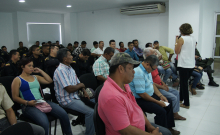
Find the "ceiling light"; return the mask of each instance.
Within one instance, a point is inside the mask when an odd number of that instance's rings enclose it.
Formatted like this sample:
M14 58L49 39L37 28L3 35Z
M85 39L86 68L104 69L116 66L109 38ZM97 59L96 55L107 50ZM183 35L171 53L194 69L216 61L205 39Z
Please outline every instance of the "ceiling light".
M24 2L26 1L24 0L19 0L19 2L23 3Z
M70 5L65 6L68 8L69 8L73 7Z

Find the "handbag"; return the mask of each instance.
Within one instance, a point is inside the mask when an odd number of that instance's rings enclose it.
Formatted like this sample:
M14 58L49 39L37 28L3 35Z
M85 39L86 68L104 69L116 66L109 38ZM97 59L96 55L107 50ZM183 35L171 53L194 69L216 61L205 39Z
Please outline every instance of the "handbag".
M194 70L195 71L199 73L203 72L203 69L199 68L200 67L195 67Z
M86 88L85 90L89 96L90 98L94 98L95 97L95 93L93 89L89 88ZM84 97L84 94L82 90L79 90L78 94L80 97Z
M163 68L165 70L171 67L169 63L164 61L161 65Z

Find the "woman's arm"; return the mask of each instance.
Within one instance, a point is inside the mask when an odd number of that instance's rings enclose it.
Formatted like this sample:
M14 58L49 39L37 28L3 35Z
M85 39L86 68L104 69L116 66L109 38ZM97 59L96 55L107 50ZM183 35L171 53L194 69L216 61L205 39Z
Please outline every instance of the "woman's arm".
M35 68L34 71L34 73L40 73L43 77L36 75L35 75L37 78L40 84L49 84L53 82L53 81L48 74L47 74L42 70L38 68Z
M178 36L176 36L175 50L175 53L178 54L180 53L182 46L184 43L184 41L182 37L181 36L178 40Z

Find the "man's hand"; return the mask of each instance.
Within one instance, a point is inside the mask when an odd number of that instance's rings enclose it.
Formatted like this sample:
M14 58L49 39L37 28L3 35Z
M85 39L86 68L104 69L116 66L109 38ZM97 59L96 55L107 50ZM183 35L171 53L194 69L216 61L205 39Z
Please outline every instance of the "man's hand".
M161 96L160 99L163 101L168 102L167 98L165 96Z
M162 135L161 131L160 133L159 131L159 127L158 127L150 133L154 134L152 135Z
M163 90L167 91L168 93L169 89L168 87L163 85Z
M90 101L90 98L88 94L83 87L84 97L85 97L89 99Z
M166 107L166 104L162 101L158 101L158 105L160 105L162 107Z
M157 129L153 126L151 125L147 127L147 131L149 132L153 132L153 130Z

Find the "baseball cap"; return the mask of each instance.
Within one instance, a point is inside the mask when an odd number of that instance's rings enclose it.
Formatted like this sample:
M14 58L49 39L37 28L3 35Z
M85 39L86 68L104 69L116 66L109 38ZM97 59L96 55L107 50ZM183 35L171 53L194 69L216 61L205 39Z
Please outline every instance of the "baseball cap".
M156 40L152 43L154 44L157 43L155 44L159 43L158 40Z
M134 65L135 68L137 66L141 63L139 61L133 60L129 54L120 52L120 53L115 54L111 59L110 63L110 67L113 66L125 63L129 63Z

